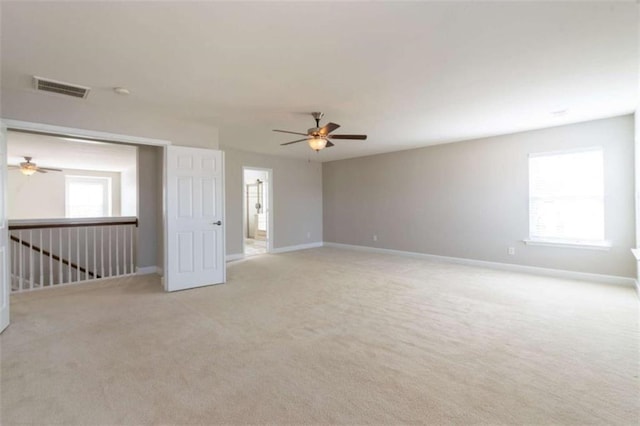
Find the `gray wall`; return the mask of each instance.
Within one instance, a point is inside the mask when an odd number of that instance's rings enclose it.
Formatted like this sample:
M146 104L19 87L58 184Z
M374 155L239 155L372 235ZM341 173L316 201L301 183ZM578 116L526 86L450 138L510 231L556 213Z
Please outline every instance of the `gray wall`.
M162 189L162 181L157 180L159 163L158 157L162 158L162 148L150 146L138 146L138 218L139 222L137 252L137 267L157 266L157 251L160 243L158 235L159 224L158 223L158 211L162 210L161 198L159 198L159 194L158 187Z
M541 267L630 277L635 276L635 263L629 249L635 245L634 198L634 117L630 115L534 131L333 162L323 163L323 209L324 241ZM528 237L528 154L593 146L604 147L605 165L605 237L614 244L610 251L605 251L525 245L522 241ZM507 247L515 247L515 256L508 255ZM378 235L378 241L373 241L373 234Z
M259 154L222 147L225 153L226 229L226 255L239 254L243 252L243 184L242 167L270 168L273 172L273 205L271 210L274 220L273 249L322 241L322 168L320 163Z

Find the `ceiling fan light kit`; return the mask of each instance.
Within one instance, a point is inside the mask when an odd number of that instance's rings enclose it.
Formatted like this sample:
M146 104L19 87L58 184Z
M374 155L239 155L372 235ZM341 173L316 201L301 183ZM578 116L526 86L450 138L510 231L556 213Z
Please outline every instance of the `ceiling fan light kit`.
M26 176L30 176L36 173L37 169L37 166L33 163L21 163L20 170L21 173Z
M27 176L31 176L37 172L42 173L46 173L49 171L63 172L59 169L40 167L35 163L31 162L32 157L24 156L25 162L22 162L17 165L10 165L9 168L14 169L18 169L23 175Z
M305 136L304 138L289 142L283 143L280 145L288 145L304 141L307 141L310 148L318 152L322 149L334 146L334 143L330 140L331 138L338 139L366 140L367 135L332 135L331 132L332 132L340 127L340 125L331 122L322 127L319 125L320 119L325 115L321 112L310 113L316 122L316 127L308 129L306 133L275 129L272 131Z
M313 138L308 140L309 147L316 151L318 151L325 148L327 144L328 141L324 138L320 137L315 137Z

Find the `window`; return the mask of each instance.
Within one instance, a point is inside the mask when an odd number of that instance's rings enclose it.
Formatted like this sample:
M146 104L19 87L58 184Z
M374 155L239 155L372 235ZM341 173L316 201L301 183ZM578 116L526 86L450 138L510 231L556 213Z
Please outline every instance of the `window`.
M111 178L107 177L66 176L66 217L71 218L98 217L106 217L111 216Z
M606 245L604 241L604 187L603 152L601 147L576 151L553 153L531 154L529 158L529 196L530 240L582 245Z

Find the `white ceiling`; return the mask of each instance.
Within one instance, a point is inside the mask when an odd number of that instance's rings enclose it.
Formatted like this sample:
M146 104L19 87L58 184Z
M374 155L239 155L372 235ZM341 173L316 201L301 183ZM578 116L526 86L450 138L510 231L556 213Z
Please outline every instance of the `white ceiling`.
M2 90L30 91L32 74L92 87L89 99L75 101L127 111L143 109L162 115L220 127L220 144L246 150L326 161L601 118L634 112L638 100L637 3L631 2L249 2L2 2ZM279 144L296 138L270 132L276 128L303 131L312 126L311 111L325 111L326 119L343 125L336 133L368 133L369 141L337 141L337 146L315 154L303 143L281 148ZM115 95L109 88L125 85L132 93L126 98ZM567 114L556 116L550 112L567 109Z
M15 165L25 161L24 156L33 157L31 161L42 167L118 172L135 169L137 160L137 147L127 145L91 142L72 141L56 137L23 133L10 131L7 138L7 148L8 164Z

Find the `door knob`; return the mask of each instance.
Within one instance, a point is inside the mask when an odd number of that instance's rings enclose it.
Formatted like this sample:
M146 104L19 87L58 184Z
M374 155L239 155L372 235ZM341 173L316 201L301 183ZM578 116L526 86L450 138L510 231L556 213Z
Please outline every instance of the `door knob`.
M214 225L221 225L222 223L222 221L220 220L219 220L216 222L211 223Z

